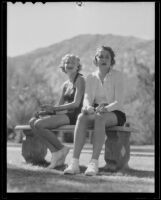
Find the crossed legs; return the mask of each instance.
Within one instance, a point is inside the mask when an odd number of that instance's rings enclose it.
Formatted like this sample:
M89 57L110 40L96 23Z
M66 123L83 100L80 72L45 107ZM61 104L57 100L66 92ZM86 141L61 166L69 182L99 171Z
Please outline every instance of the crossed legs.
M69 124L69 120L67 116L62 114L63 115L59 115L47 116L45 117L40 119L32 118L29 122L32 129L33 133L37 135L42 142L48 147L51 152L52 156L51 164L49 167L53 168L57 165L57 161L62 157L62 161L58 164L63 164L64 161L66 156L69 151L69 148L65 147L57 138L57 136L49 129L52 129L62 125L66 125Z

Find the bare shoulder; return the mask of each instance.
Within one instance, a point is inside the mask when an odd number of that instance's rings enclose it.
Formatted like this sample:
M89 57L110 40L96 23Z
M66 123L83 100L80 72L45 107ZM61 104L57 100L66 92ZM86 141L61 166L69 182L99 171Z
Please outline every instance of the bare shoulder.
M78 76L78 77L75 83L77 87L77 85L84 85L85 83L85 78L82 76Z
M66 80L63 84L64 85L68 83L69 81L70 80Z
M66 80L62 85L64 87L67 83L68 85L69 80Z

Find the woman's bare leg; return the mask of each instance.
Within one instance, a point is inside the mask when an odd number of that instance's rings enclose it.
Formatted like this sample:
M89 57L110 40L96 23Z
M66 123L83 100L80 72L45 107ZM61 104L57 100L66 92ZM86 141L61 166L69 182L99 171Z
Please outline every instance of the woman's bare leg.
M76 124L75 130L74 133L74 143L73 158L78 159L79 159L81 151L85 143L87 131L88 126L91 125L94 120L94 115L84 115L82 112L78 117Z
M107 112L109 113L105 113L99 114L99 113L95 115L95 123L94 127L93 144L93 150L92 159L94 159L98 160L100 153L102 149L102 147L105 141L105 135L106 137L105 128L106 127L117 125L117 118L115 114L111 112Z
M68 167L64 170L64 174L76 174L80 173L79 164L79 159L81 151L85 143L85 142L87 131L88 126L91 126L94 121L94 115L86 115L82 113L78 116L74 133L74 143L73 156L71 162Z
M39 137L40 141L45 144L48 149L52 152L54 152L58 150L50 143L45 139L47 138L42 137L38 132L36 128L34 126L34 122L39 119L36 118L32 118L29 122L30 125L34 134Z
M43 137L47 142L51 144L50 147L51 152L54 152L55 150L59 151L58 150L62 149L64 145L58 140L56 135L51 131L49 130L55 128L62 125L66 125L69 124L69 120L67 116L62 114L63 115L58 115L48 116L41 119L37 119L34 123L34 127L33 131L35 131L35 133L40 135L42 139ZM51 150L51 146L52 144L53 148Z
M57 138L54 133L47 129L57 128L56 127L63 125L69 124L69 120L67 116L65 115L55 115L53 116L47 116L41 119L32 118L29 123L30 123L30 125L34 134L38 135L41 141L48 147L51 152L52 153L61 149L64 145L61 144L61 143Z

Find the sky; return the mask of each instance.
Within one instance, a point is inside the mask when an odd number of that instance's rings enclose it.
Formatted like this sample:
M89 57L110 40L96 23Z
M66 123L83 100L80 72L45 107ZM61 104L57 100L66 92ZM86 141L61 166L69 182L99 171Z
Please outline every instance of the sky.
M68 39L80 34L110 34L126 36L132 36L147 39L154 39L155 31L155 7L154 2L115 2L111 3L107 2L84 2L80 8L75 2L49 2L44 4L39 2L34 4L30 2L25 3L17 2L14 4L8 1L7 6L7 52L8 56L15 56L27 53L37 49L49 46L59 42L63 40Z

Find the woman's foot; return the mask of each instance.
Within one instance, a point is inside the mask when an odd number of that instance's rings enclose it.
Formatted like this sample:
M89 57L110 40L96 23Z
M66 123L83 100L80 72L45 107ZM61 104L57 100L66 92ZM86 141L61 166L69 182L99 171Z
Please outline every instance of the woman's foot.
M62 158L59 160L58 161L56 166L60 166L64 165L65 161L65 159L70 150L70 148L66 146L64 146L62 150L61 148L62 154Z
M95 161L91 160L90 163L89 163L87 168L85 172L85 175L90 176L97 175L98 171L98 161Z
M70 148L66 146L65 145L62 149L56 152L52 153L51 164L46 168L51 169L52 169L58 166L63 165L66 157L70 149Z
M72 160L68 167L64 170L64 174L79 174L80 172L79 163L78 159L76 162L76 160Z

